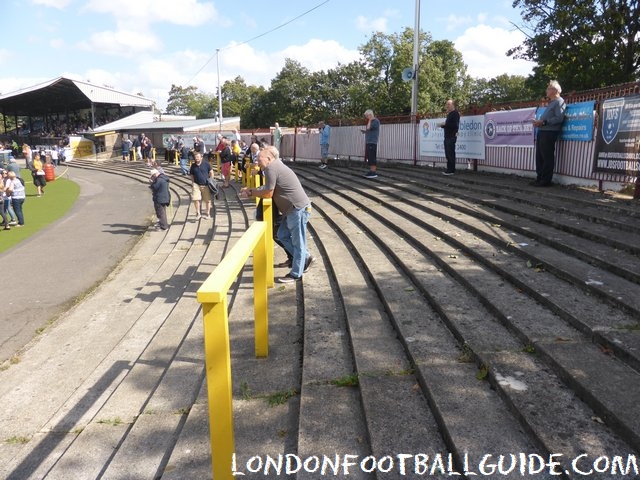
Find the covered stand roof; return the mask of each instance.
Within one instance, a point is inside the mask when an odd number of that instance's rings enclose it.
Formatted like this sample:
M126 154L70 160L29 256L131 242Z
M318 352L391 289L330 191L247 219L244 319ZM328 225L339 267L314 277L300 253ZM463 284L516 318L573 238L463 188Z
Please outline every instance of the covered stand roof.
M153 100L137 95L121 92L105 87L63 77L59 77L50 81L0 96L0 111L5 115L30 116L71 111L91 108L92 104L110 105L123 107L130 106L144 108L152 108L154 104Z

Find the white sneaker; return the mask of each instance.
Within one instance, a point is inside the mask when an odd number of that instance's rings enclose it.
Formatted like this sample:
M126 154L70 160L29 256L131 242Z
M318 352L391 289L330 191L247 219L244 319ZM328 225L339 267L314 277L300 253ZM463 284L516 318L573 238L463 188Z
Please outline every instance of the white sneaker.
M325 169L327 168L327 164L323 164L325 163L322 164L318 167L321 169Z

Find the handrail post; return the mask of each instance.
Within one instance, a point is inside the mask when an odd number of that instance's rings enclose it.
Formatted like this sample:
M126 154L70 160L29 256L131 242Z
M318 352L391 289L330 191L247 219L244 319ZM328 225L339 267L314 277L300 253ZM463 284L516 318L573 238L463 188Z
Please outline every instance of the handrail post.
M254 324L255 346L255 354L257 358L264 358L268 356L268 310L267 281L267 239L269 234L266 230L254 250L253 260L254 274L254 313L255 319Z
M274 249L273 226L273 220L272 199L264 199L263 204L263 219L267 224L265 238L266 236L266 271L267 287L271 289L274 285Z
M235 447L233 424L231 370L227 299L223 296L222 301L215 303L203 303L205 361L208 399L209 423L213 476L216 480L221 479L230 480L234 478L231 471L232 457Z

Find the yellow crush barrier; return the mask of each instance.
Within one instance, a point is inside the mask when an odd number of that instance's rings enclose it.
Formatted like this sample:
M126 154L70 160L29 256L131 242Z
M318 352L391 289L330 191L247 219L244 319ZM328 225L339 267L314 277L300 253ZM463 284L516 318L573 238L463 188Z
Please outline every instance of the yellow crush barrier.
M232 470L232 458L235 448L233 424L231 369L227 295L228 291L248 259L249 255L253 252L254 285L254 307L255 351L256 357L268 357L268 304L267 287L273 285L273 251L271 199L264 199L264 221L253 223L221 261L197 291L197 299L202 305L204 324L204 342L209 414L211 453L213 477L217 480L230 480L234 478Z

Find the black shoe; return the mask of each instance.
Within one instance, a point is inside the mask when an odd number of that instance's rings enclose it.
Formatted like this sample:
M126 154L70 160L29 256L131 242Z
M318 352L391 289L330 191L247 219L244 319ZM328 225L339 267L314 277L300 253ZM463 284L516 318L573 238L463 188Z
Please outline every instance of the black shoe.
M313 262L314 264L315 258L312 256L310 255L306 258L304 266L303 273L307 273L312 264Z
M538 180L534 180L529 182L529 185L533 186L537 186L539 185L539 181Z
M276 281L277 283L281 283L285 284L290 283L294 283L302 279L291 276L293 275L289 274L285 275L285 276L277 278Z
M454 172L449 171L445 171L444 170L443 175L450 176L454 175L456 173Z
M279 268L285 268L283 267L291 268L292 264L292 259L289 258L285 261L274 265L274 267Z

